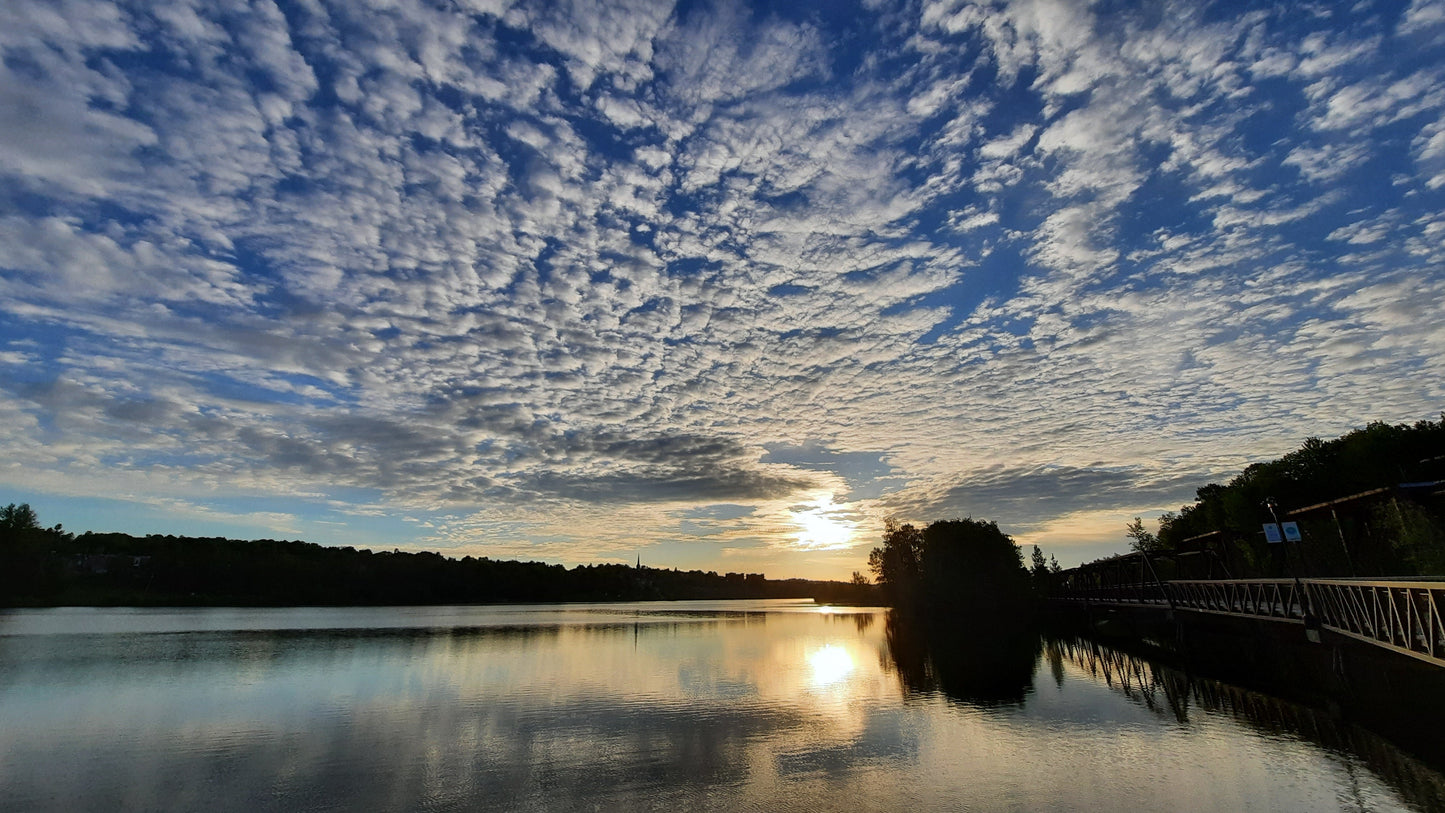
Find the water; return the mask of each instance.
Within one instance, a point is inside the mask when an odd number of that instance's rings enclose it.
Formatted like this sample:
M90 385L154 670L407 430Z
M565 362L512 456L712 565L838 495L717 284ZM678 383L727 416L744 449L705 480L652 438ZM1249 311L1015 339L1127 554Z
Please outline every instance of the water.
M0 810L947 810L1353 810L1438 809L1445 794L1442 776L1372 736L1308 709L1181 673L1084 641L1054 641L931 650L880 611L819 608L805 602L758 601L491 607L298 609L64 609L0 613Z

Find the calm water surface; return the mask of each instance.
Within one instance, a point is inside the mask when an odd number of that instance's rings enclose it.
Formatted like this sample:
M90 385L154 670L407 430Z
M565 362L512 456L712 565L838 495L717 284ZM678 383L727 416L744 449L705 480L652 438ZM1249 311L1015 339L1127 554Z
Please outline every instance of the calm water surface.
M1051 810L1353 810L1440 809L1445 780L1382 741L1305 708L1183 674L1083 641L1050 641L941 653L916 643L881 610L819 608L803 601L483 607L299 609L69 609L0 612L0 810Z

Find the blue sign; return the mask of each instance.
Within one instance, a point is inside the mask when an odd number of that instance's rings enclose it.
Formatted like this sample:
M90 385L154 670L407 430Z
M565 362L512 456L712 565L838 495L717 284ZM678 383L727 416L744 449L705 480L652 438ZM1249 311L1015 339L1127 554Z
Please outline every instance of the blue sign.
M1287 541L1297 543L1301 541L1302 537L1296 522L1285 522L1280 524L1284 537Z
M1266 541L1269 543L1281 543L1283 540L1279 525L1275 523L1264 523L1263 525Z

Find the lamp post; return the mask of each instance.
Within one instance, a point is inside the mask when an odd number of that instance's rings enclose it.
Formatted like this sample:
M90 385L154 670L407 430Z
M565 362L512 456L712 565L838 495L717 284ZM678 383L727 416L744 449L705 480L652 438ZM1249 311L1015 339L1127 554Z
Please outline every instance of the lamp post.
M1296 569L1290 562L1287 551L1288 541L1281 541L1285 546L1285 564L1287 571L1294 582L1296 591L1299 598L1307 639L1313 643L1320 643L1320 626L1318 620L1313 613L1308 594L1305 587L1300 578ZM1277 511L1277 501L1271 497L1266 497L1263 504L1268 510L1276 528L1280 527ZM1303 562L1303 553L1300 542L1296 541L1297 555Z
M1277 515L1277 501L1272 497L1265 497L1262 504L1270 514L1273 525L1273 530L1266 526L1266 541L1272 543L1278 543L1282 545L1280 549L1283 554L1284 567L1287 576L1299 581L1294 567L1290 561L1288 555L1287 547L1279 533L1280 524ZM1275 535L1271 539L1271 531Z

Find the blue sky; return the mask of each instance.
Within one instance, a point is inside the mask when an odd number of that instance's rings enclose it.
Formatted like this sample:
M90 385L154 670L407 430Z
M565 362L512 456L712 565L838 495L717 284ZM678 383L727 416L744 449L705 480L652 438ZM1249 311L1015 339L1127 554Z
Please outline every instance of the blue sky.
M10 2L0 13L0 501L27 501L69 529L225 534L576 563L607 560L837 578L862 567L887 515L917 522L972 514L1071 563L1122 548L1124 522L1180 506L1200 484L1365 422L1433 419L1445 404L1445 189L1445 3L1288 3L884 2L779 4L626 2Z

